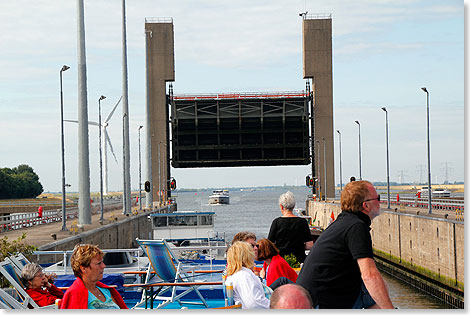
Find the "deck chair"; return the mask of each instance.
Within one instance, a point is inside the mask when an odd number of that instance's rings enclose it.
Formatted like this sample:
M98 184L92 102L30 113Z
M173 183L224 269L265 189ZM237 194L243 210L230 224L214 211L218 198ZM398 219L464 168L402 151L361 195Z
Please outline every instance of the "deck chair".
M0 262L0 272L10 283L18 293L22 302L22 304L26 306L31 305L34 309L53 308L57 308L54 304L47 306L43 307L39 307L35 301L26 293L25 288L18 272L18 268L12 263L10 259L6 258L3 262Z
M223 282L194 282L194 269L198 267L184 268L182 264L172 252L165 240L143 240L135 239L139 245L147 255L150 262L145 279L145 283L141 284L132 284L124 285L124 287L140 287L144 289L141 300L132 308L138 308L145 304L146 309L149 298L148 292L150 289L150 308L153 308L153 300L162 301L156 308L161 308L172 302L178 302L181 306L184 304L199 305L203 305L207 308L208 304L197 288L202 285L219 285ZM201 302L193 302L182 300L183 297L191 292L195 293ZM177 294L177 287L185 287L184 291ZM188 273L193 270L192 277L192 281L188 281L191 277ZM167 291L171 291L170 296L163 296ZM156 287L157 291L153 292Z
M31 263L24 254L20 253L16 254L9 257L8 257L12 262L15 266L16 266L21 270L22 270L24 266L30 263Z
M12 296L2 289L0 287L0 308L3 309L27 309L27 307L26 306L22 304Z

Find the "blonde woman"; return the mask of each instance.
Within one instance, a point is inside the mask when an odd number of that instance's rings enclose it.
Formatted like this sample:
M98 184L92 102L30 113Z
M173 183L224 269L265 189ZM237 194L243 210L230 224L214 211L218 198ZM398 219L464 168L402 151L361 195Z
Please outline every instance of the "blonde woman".
M228 250L227 255L227 283L232 283L233 287L235 303L240 302L243 309L249 309L260 308L269 309L269 301L265 296L263 287L258 277L253 273L254 261L254 253L251 245L245 242L236 241Z

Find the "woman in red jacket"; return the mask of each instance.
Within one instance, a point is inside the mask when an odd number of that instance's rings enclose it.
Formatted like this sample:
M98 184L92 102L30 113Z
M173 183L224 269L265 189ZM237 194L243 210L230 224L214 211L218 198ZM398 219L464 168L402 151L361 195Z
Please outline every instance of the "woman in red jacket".
M117 290L106 285L100 282L103 277L103 271L106 266L103 262L104 253L95 245L85 244L87 245L79 245L75 246L71 259L71 265L74 273L77 278L72 285L66 291L60 306L61 309L126 309L128 308Z
M297 279L297 274L284 259L279 255L279 251L277 247L269 240L264 238L259 240L257 244L258 248L258 253L257 260L264 261L263 268L260 273L261 277L266 279L266 285L270 287L274 290L278 286L289 283L295 283Z
M52 275L45 275L42 268L39 264L35 263L30 263L23 267L21 275L23 282L26 287L26 291L37 304L41 307L50 305L55 303L59 299L63 297L64 293L52 283Z

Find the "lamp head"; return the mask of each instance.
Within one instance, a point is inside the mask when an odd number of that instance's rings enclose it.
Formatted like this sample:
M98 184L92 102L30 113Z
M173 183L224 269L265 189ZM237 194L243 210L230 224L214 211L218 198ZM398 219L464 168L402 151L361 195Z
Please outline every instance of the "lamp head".
M101 95L99 99L99 101L106 99L106 96L102 95Z
M61 72L65 71L69 69L70 69L70 67L66 65L63 65L62 69L61 67Z
M355 123L358 123L356 124L360 125L359 121L356 120Z
M422 87L421 89L426 93L428 93L427 89L425 88L427 87Z
M384 107L381 108L381 109L386 112L387 112L386 108Z
M139 130L143 128L142 124L141 126L139 126L138 130L139 128Z
M342 133L338 130L335 131L339 134L340 134Z

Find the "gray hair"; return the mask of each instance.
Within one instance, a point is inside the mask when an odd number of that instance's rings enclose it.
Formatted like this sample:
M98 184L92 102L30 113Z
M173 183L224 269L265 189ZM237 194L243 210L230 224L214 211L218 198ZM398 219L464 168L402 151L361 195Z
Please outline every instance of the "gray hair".
M285 192L287 193L282 194L279 198L279 203L284 209L289 210L293 210L295 206L295 199L293 193L289 191Z
M32 280L39 271L42 271L42 267L39 264L35 263L31 263L24 266L21 273L21 277L23 280L25 285L27 285L27 282Z

